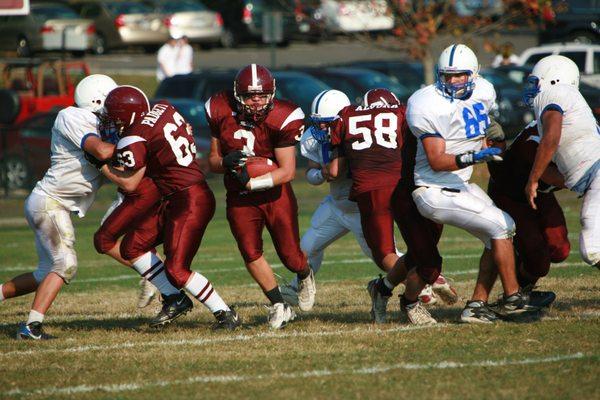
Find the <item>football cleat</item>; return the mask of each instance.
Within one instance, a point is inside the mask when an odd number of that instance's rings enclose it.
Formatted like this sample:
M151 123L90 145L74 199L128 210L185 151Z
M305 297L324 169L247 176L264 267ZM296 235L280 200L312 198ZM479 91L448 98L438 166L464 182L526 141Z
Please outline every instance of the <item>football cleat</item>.
M406 320L410 323L414 325L432 325L438 323L431 315L423 305L418 300L413 303L407 303L405 297L400 295L400 306L401 312Z
M498 302L489 306L492 310L501 316L508 316L521 314L531 312L538 312L543 306L534 301L529 295L521 292L517 292L508 296L502 295Z
M534 290L535 286L533 285L527 285L521 289L522 293L529 295L531 302L540 306L541 307L549 307L553 303L556 298L556 294L551 291L538 291Z
M296 315L292 308L288 304L284 303L276 303L267 309L269 309L268 322L272 329L278 329L282 328L287 325L287 323L295 319Z
M238 328L242 323L241 319L233 308L229 310L222 310L218 311L213 314L216 318L216 322L212 326L212 330L228 330L232 331Z
M184 315L193 309L193 303L185 293L181 292L179 293L163 297L163 305L161 311L151 320L150 325L151 328L160 328L170 323L181 316Z
M299 300L297 290L292 286L288 284L284 284L279 286L281 294L285 302L292 306L298 306Z
M303 279L299 279L298 284L298 304L299 308L303 311L309 311L313 308L315 300L316 288L313 269L309 268L310 271L308 276Z
M142 278L139 283L140 289L137 306L139 308L144 308L148 306L152 301L156 297L157 291L153 284L149 280Z
M370 313L372 321L378 324L385 323L387 314L387 305L389 300L391 296L386 296L381 293L378 289L378 282L384 278L380 277L376 278L370 281L367 286L367 290L371 299L371 308Z
M437 297L433 291L433 289L431 285L426 285L420 293L418 297L419 301L424 305L427 306L431 306L437 303Z
M455 304L459 298L457 292L455 288L451 286L449 280L441 274L440 274L432 286L433 292L445 303L449 305Z
M460 322L465 323L476 323L489 324L493 323L499 319L497 315L491 310L485 302L481 301L472 300L468 301L463 310L460 317Z
M16 340L44 340L55 339L56 337L45 333L42 326L42 322L33 322L29 324L22 322L18 325L18 330L16 336Z

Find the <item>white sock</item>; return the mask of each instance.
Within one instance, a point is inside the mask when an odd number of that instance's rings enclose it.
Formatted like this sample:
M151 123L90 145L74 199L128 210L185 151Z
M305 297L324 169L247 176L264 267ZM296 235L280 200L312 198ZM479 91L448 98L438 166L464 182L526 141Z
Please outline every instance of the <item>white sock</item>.
M152 252L148 252L133 262L133 268L144 278L148 280L159 290L162 295L166 296L179 293L179 290L170 283L165 272L164 265L158 256Z
M3 292L3 284L0 284L0 301L6 300L5 299Z
M34 322L38 322L42 323L44 319L44 314L32 309L29 314L28 321L27 319L27 324L33 323Z
M231 310L214 289L209 281L201 273L193 272L185 286L184 289L202 303L213 313L222 310L226 311Z
M395 287L388 279L387 277L384 277L383 282L386 287L391 290L393 290Z

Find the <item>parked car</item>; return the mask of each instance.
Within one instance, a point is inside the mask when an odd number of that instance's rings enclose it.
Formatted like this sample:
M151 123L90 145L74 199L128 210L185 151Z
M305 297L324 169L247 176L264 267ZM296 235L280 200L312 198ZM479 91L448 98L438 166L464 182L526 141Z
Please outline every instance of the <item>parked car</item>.
M576 43L564 43L560 44L549 44L537 47L529 48L522 52L519 58L519 65L524 65L528 64L535 65L538 61L547 56L553 54L559 54L568 57L576 63L581 73L581 81L600 88L600 45L595 45Z
M96 41L93 47L94 54L102 54L111 49L122 48L128 46L142 46L146 52L153 52L169 39L169 32L166 22L161 14L155 12L147 5L137 1L104 0L71 0L72 5L82 17L92 19L96 26Z
M566 1L562 0L560 1L554 1L554 7L561 9L556 14L554 21L546 22L545 26L539 30L539 43L566 42L575 42L591 44L600 44L600 0L572 0Z
M9 126L0 127L0 186L10 190L19 189L28 189L38 180L42 177L50 165L51 130L60 107L50 111L36 114L17 124Z
M66 61L58 59L34 59L10 59L0 60L0 71L1 75L0 86L0 124L13 124L21 122L36 113L47 111L55 107L65 107L73 104L75 87L80 80L89 74L89 66L83 61L78 60Z
M300 70L317 78L332 88L339 90L346 93L352 103L361 103L364 95L368 90L376 88L387 88L397 95L399 99L405 102L412 93L405 87L394 79L380 72L363 68L339 67L337 68L308 68Z
M279 45L287 45L292 38L298 31L298 27L294 11L295 7L294 0L202 0L205 5L221 14L224 22L224 33L221 44L225 47L235 47L241 43L253 41L262 41L263 35L263 19L266 10L270 10L280 12L282 16L282 34L283 40Z
M200 43L206 46L216 45L220 43L223 32L223 19L220 13L211 10L201 3L193 0L181 0L177 1L165 0L145 0L145 3L152 7L154 11L164 15L164 20L171 34L181 34L187 36L191 43Z
M0 16L0 50L15 50L18 56L27 57L42 51L53 51L62 50L72 52L77 55L81 55L93 46L96 39L96 28L92 20L80 17L77 13L66 5L61 3L44 2L30 4L30 13L26 15L20 15Z
M347 67L353 67L371 69L382 73L396 80L403 86L407 88L409 92L413 93L423 87L425 81L423 67L421 63L413 62L386 60L376 61L361 61L348 63L340 66Z
M347 33L391 30L394 26L394 17L386 1L384 0L323 0L319 11L325 22L326 29L332 33Z

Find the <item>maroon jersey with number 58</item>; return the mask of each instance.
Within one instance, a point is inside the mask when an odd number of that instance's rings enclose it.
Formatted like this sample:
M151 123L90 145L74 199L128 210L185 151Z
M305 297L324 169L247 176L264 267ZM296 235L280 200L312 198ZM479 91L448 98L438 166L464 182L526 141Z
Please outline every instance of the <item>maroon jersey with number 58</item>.
M160 101L152 107L145 117L131 125L117 144L117 160L126 170L137 170L145 166L146 170L145 175L153 179L162 195L168 195L204 181L204 176L195 160L196 152L193 136L187 129L187 123L174 107L165 101Z
M404 138L408 131L408 127L405 119L405 105L382 105L362 106L350 105L340 111L339 117L331 131L331 144L340 148L340 154L347 158L353 182L350 198L354 198L358 194L385 187L396 186L401 177L402 165L402 149Z

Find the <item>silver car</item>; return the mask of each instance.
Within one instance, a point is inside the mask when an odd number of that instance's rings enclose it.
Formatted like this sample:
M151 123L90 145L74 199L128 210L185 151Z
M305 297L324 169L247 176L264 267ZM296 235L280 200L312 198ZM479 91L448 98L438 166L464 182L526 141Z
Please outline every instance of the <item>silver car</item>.
M183 35L187 36L191 43L218 44L223 33L223 20L221 15L217 12L211 10L201 3L193 0L181 0L177 1L167 0L147 0L146 3L154 7L155 11L162 13L165 17L165 21L172 35Z
M74 11L63 3L32 3L29 15L9 16L0 16L0 49L7 50L15 50L19 56L29 56L36 52L54 50L64 50L80 54L91 48L95 40L96 28L92 20L82 18Z

